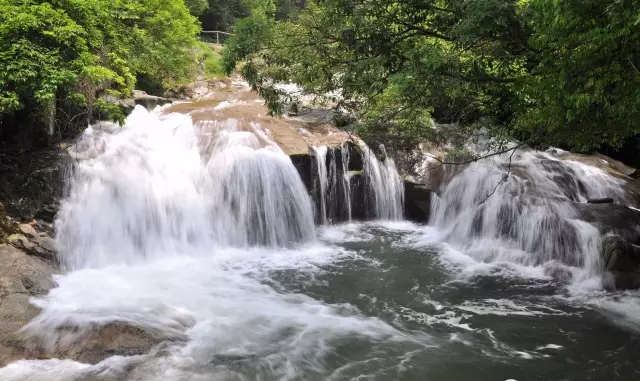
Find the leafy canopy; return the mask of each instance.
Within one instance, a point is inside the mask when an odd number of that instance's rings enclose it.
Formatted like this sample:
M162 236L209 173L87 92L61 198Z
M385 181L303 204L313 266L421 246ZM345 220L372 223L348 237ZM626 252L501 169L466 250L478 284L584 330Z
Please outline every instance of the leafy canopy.
M144 76L167 84L191 77L196 69L196 54L199 48L197 37L200 28L182 0L0 0L0 121L27 106L36 108L35 113L53 106L57 97L91 105L98 95L105 93L128 95L132 90L137 76Z
M437 137L431 121L486 129L498 136L514 137L536 144L557 144L579 149L589 149L603 144L618 145L627 137L640 132L639 106L640 102L640 0L567 0L318 0L305 5L304 10L278 22L268 11L237 23L237 38L225 54L225 70L233 70L237 62L243 61L242 74L266 100L273 113L281 113L287 103L295 101L295 97L278 90L277 83L294 82L303 87L304 92L357 115L361 121L361 132L373 139L389 140L402 144Z

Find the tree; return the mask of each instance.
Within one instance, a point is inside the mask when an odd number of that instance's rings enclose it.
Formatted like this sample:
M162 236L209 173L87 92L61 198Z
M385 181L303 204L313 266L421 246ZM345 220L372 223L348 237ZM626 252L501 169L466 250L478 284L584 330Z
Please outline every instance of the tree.
M192 15L197 17L201 15L208 9L209 5L209 4L207 0L185 0L185 4Z
M195 73L199 45L197 38L199 28L182 0L52 0L0 0L0 131L4 140L18 131L37 135L43 130L40 125L45 122L49 133L61 103L88 107L87 119L91 119L95 107L107 107L99 98L101 94L128 95L133 89L136 76L143 75L166 84L185 80Z
M516 137L542 145L559 143L583 150L605 143L616 144L640 129L638 90L640 82L638 47L638 0L598 1L496 0L324 0L308 4L305 10L288 20L279 21L240 36L237 44L229 46L229 61L244 61L243 74L253 87L261 93L274 113L282 112L286 103L295 101L295 97L278 90L277 83L294 82L302 86L305 94L315 95L319 101L331 101L335 108L355 113L361 121L360 132L373 138L409 144L439 135L432 128L432 121L489 130L493 136Z

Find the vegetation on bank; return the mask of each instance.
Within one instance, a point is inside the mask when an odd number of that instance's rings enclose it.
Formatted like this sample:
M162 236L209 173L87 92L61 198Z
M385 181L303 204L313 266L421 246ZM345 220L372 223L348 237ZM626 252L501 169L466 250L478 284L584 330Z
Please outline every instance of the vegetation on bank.
M542 146L554 145L581 150L593 149L603 145L616 147L640 130L640 0L473 0L329 0L302 2L285 16L276 14L272 0L254 0L250 15L236 23L235 37L230 40L223 55L225 71L230 72L242 60L242 75L266 99L273 114L282 113L285 106L296 102L296 97L279 90L278 83L294 82L302 86L305 95L311 95L359 118L359 132L370 140L405 145L439 137L432 123L453 123L470 132L487 131L494 136L514 138Z
M198 72L214 78L239 68L246 80L264 97L274 115L297 103L297 95L309 95L359 120L358 132L370 141L392 142L396 146L410 146L417 141L438 139L443 130L434 129L433 122L452 125L470 134L480 131L537 144L585 150L605 145L615 147L640 131L640 0L601 1L597 0L317 0L0 0L0 141L47 143L53 134L74 133L95 115L122 118L117 108L105 100L112 96L128 96L134 87L157 93L174 85L192 81ZM221 56L198 41L200 29L233 32ZM277 84L295 82L303 88L302 94L285 94Z
M79 121L85 126L88 119L98 111L119 118L117 108L102 100L105 95L128 96L136 85L159 88L191 79L197 70L199 57L204 53L198 38L200 26L183 0L0 0L0 132L3 141L26 139L46 143L54 131L64 133L58 127L68 127Z

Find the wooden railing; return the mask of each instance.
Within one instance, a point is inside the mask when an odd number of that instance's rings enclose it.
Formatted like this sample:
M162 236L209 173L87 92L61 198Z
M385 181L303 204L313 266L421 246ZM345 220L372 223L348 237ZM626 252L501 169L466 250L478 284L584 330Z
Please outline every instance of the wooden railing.
M215 34L216 38L216 44L220 44L221 39L220 36L220 35L224 36L223 40L226 39L227 36L234 35L231 33L220 31L201 31L201 34L205 35L210 34Z

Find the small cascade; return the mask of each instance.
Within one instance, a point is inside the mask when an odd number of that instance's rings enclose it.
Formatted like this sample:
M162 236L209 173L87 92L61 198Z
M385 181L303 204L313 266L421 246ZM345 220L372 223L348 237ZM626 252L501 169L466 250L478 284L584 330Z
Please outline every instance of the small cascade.
M328 224L327 211L327 204L326 200L327 196L328 183L327 164L326 166L328 148L325 145L320 147L313 147L316 163L318 176L317 176L319 187L318 191L319 193L319 199L320 207L318 208L320 223L324 225Z
M71 269L146 261L152 257L164 257L187 251L209 250L213 247L243 247L256 246L279 247L315 240L312 208L307 192L290 158L268 139L256 123L246 130L241 130L235 120L205 122L194 125L188 116L174 114L164 115L138 107L128 118L124 127L106 123L90 127L83 134L76 147L77 163L69 180L68 194L62 204L57 223L57 238L62 247L64 263Z
M444 232L446 240L481 262L510 262L528 266L544 266L557 269L557 265L581 269L583 276L596 276L602 271L600 256L601 242L600 233L596 227L582 220L577 205L593 198L612 197L623 203L630 202L621 181L597 168L573 161L560 160L550 155L522 148L511 157L510 153L482 160L468 165L445 186L439 198L433 198L431 223ZM453 170L460 171L459 166Z
M368 146L363 145L364 157L364 176L365 180L366 194L369 200L368 204L371 208L370 214L377 219L388 220L402 220L404 216L404 183L397 170L394 161L386 152L382 146L382 150L385 157L384 163L380 161Z
M349 146L346 141L341 147L342 161L342 168L343 190L343 195L347 209L347 220L350 221L352 220L352 213L351 190L351 181L353 173L349 170L350 158L350 153Z
M356 151L358 158L352 158L352 151L357 149L351 142L343 144L340 148L314 147L315 165L313 169L315 179L312 193L316 208L316 221L320 224L332 224L354 220L402 220L403 214L404 184L396 169L394 161L389 157L382 163L369 148L362 143L361 148L364 154Z

